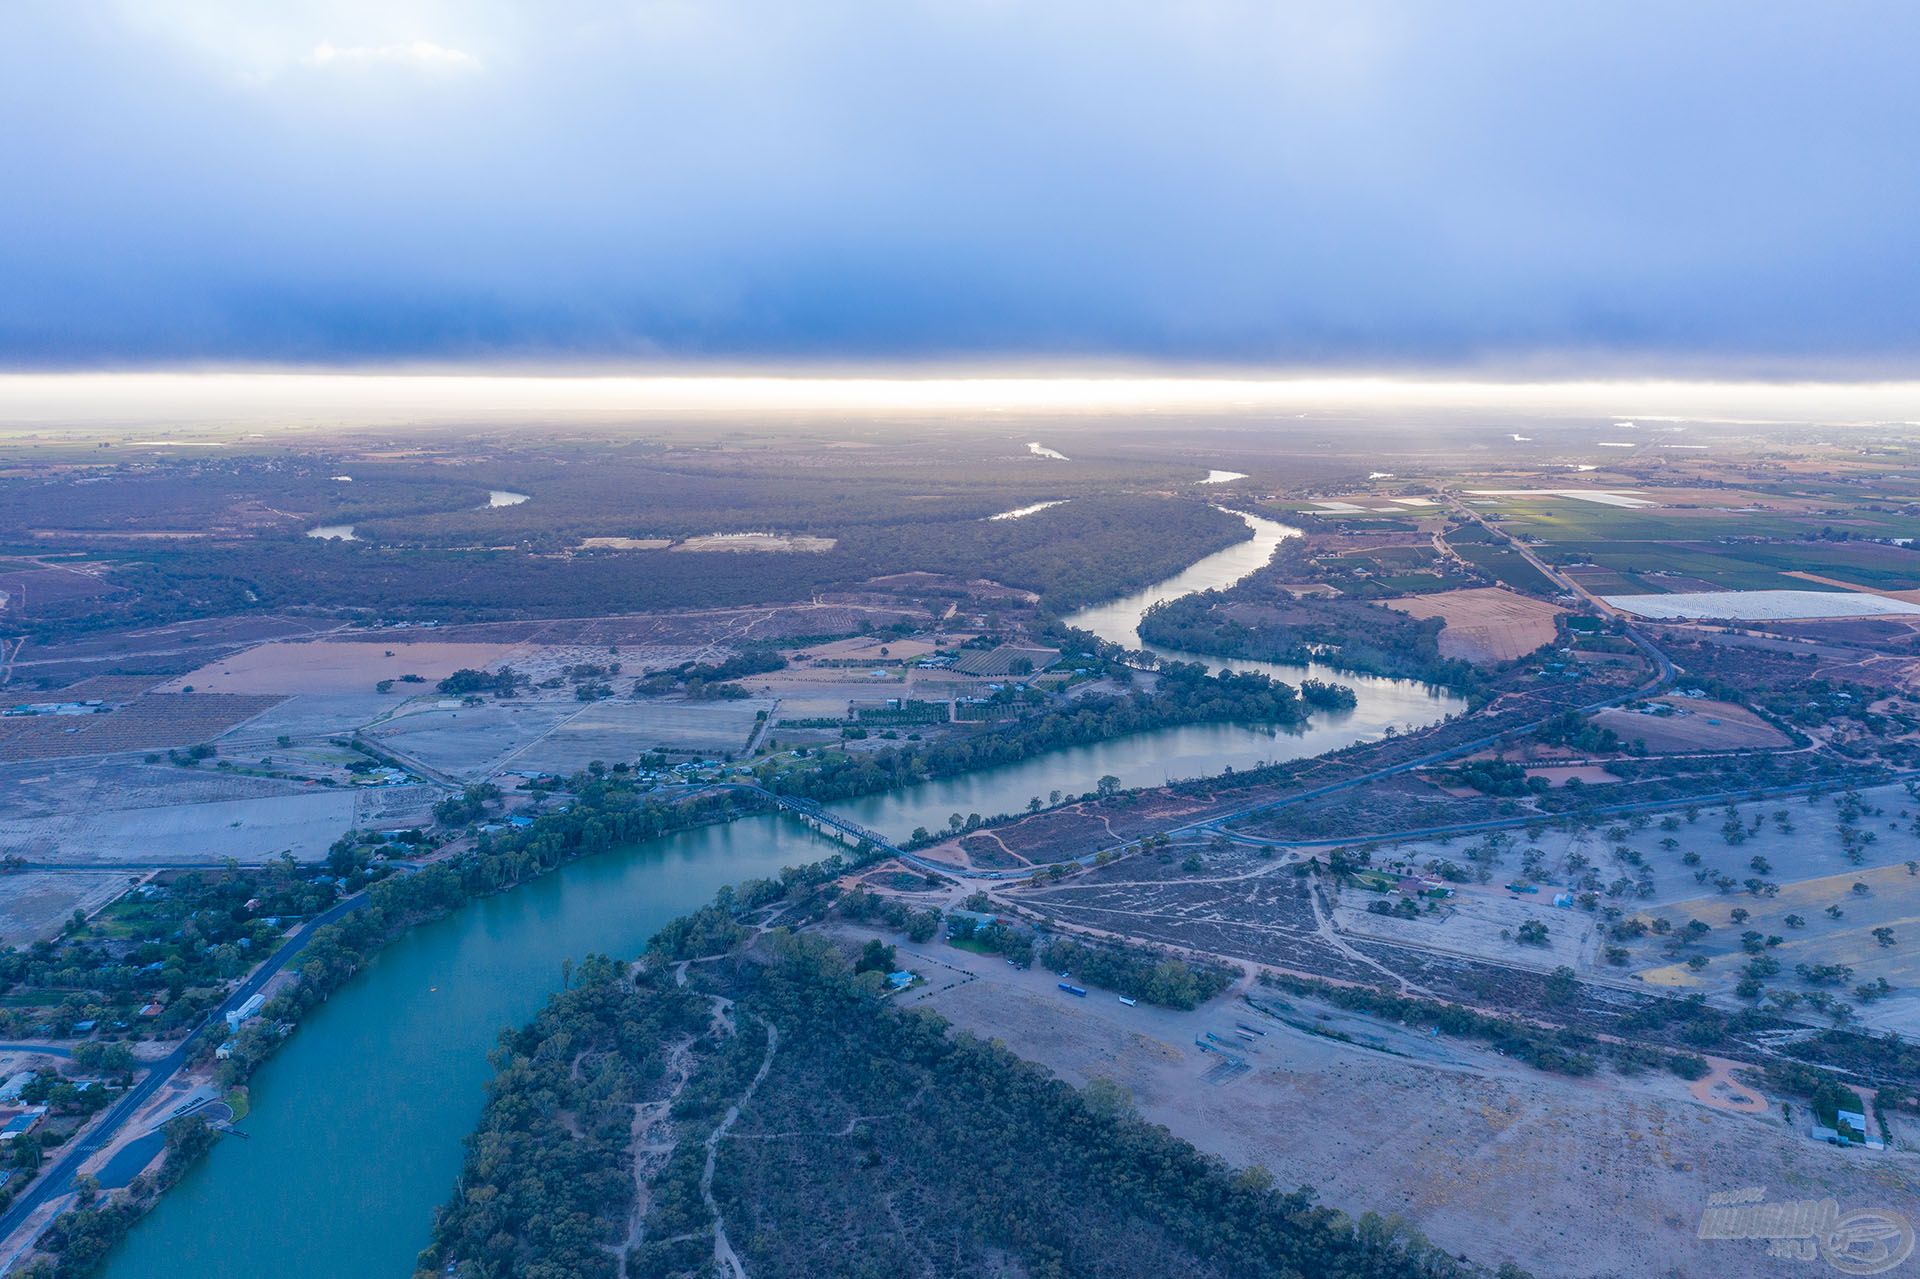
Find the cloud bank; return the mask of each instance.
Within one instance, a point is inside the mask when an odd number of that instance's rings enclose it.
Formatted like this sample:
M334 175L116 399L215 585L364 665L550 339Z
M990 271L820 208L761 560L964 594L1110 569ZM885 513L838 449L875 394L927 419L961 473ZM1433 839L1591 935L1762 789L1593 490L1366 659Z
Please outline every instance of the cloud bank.
M1112 0L762 4L736 0L251 4L146 1L113 6L10 5L0 10L0 105L6 113L9 198L0 203L0 364L20 368L191 362L1133 360L1298 367L1891 372L1909 368L1920 347L1920 152L1910 141L1920 90L1906 63L1920 20L1909 4L1655 3L1152 3Z

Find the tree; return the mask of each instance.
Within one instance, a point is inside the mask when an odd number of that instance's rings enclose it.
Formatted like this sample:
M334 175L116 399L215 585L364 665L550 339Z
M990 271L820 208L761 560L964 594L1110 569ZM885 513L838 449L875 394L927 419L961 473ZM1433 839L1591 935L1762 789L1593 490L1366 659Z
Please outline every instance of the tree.
M1116 776L1109 774L1099 778L1096 784L1096 793L1103 798L1117 794L1121 786L1121 780Z
M877 939L871 939L865 944L855 965L855 972L872 972L889 973L896 970L896 948Z
M1895 943L1894 931L1891 927L1883 926L1872 929L1872 935L1878 944L1883 947L1892 947Z

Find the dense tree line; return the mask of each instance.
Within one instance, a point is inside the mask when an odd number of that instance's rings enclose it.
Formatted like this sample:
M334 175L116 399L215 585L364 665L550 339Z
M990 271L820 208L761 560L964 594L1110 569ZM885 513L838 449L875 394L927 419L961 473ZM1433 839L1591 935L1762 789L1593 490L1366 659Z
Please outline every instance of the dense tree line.
M1437 638L1444 624L1440 618L1417 619L1381 605L1349 600L1290 599L1274 604L1278 616L1271 624L1249 625L1230 614L1231 605L1245 601L1260 588L1242 584L1229 590L1199 592L1154 605L1141 621L1140 634L1152 644L1212 655L1302 665L1313 661L1358 673L1417 679L1470 694L1485 690L1490 680L1486 671L1470 663L1440 655Z
M1238 972L1222 964L1198 964L1135 945L1123 943L1086 943L1066 938L1054 938L1041 947L1040 958L1048 969L1071 973L1075 979L1146 1002L1189 1011L1226 990L1239 976Z
M626 966L602 956L588 956L530 1026L503 1032L490 1061L496 1070L478 1128L468 1138L460 1193L438 1212L420 1273L439 1274L443 1258L459 1258L464 1279L503 1279L517 1275L617 1279L619 1257L608 1246L623 1234L635 1192L628 1156L635 1106L662 1093L667 1045L676 1038L693 1039L707 1027L707 1004L659 968L637 990L629 980Z
M1020 761L1054 749L1180 724L1229 722L1268 725L1295 725L1307 718L1307 705L1297 689L1257 673L1211 675L1199 664L1174 663L1162 666L1156 691L1085 695L973 734L930 742L907 742L873 751L832 752L810 756L799 764L789 760L765 761L755 769L768 788L821 800L834 800ZM1312 695L1317 703L1350 704L1351 690L1317 683Z
M593 1199L585 1187L614 1187L632 1168L626 1150L606 1151L597 1134L616 1134L627 1085L588 1088L561 1077L576 1063L618 1052L622 1070L643 1078L663 1036L688 1036L686 995L660 967L630 986L611 980L590 996L562 993L532 1029L506 1039L484 1124L419 1272L513 1279L559 1275L708 1276L716 1222L701 1190L708 1140L733 1105L741 1107L729 1139L715 1141L712 1197L749 1274L778 1277L832 1274L853 1279L972 1279L1009 1270L1062 1279L1190 1274L1202 1279L1441 1279L1483 1273L1376 1217L1353 1220L1316 1204L1310 1189L1281 1192L1261 1169L1235 1170L1136 1116L1120 1090L1104 1083L1077 1091L997 1044L950 1032L937 1016L895 1010L875 973L856 973L825 938L776 930L746 954L690 970L691 990L730 1001L734 1033L709 1028L694 1052L694 1071L672 1105L676 1145L649 1183L640 1244L621 1255L631 1180L610 1201ZM614 1025L630 1028L638 1044L615 1047Z
M737 654L717 663L685 662L674 667L650 673L634 681L634 695L655 695L684 691L697 698L708 690L748 676L782 670L788 665L786 658L771 650L752 650Z

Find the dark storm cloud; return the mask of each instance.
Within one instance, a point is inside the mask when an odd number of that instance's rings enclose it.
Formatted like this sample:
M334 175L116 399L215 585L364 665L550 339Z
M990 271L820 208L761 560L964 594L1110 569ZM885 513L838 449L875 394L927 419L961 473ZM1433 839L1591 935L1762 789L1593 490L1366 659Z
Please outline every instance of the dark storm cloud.
M563 0L549 5L12 5L0 17L0 102L6 117L0 233L0 362L17 366L151 362L665 358L1100 357L1322 365L1898 368L1920 349L1919 88L1905 63L1920 26L1909 4L1168 3L603 3Z

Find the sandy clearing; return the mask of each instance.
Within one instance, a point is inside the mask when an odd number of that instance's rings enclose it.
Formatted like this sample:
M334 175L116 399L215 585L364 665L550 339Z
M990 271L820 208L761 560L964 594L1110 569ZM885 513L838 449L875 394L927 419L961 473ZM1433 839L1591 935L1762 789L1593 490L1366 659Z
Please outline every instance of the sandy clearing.
M522 645L386 640L382 642L316 641L272 641L205 665L162 686L164 691L179 691L190 685L198 692L269 693L321 693L370 692L378 681L416 673L431 684L461 668L480 669L507 662L525 651Z
M1557 634L1555 620L1564 610L1558 606L1526 597L1498 586L1457 590L1387 601L1387 606L1417 618L1441 617L1445 625L1437 641L1442 655L1484 665L1513 660L1552 642Z
M664 549L672 545L672 538L638 538L615 536L582 538L578 549L649 550Z
M683 552L823 552L833 549L837 542L836 538L759 532L745 533L719 533L689 537L671 548Z

